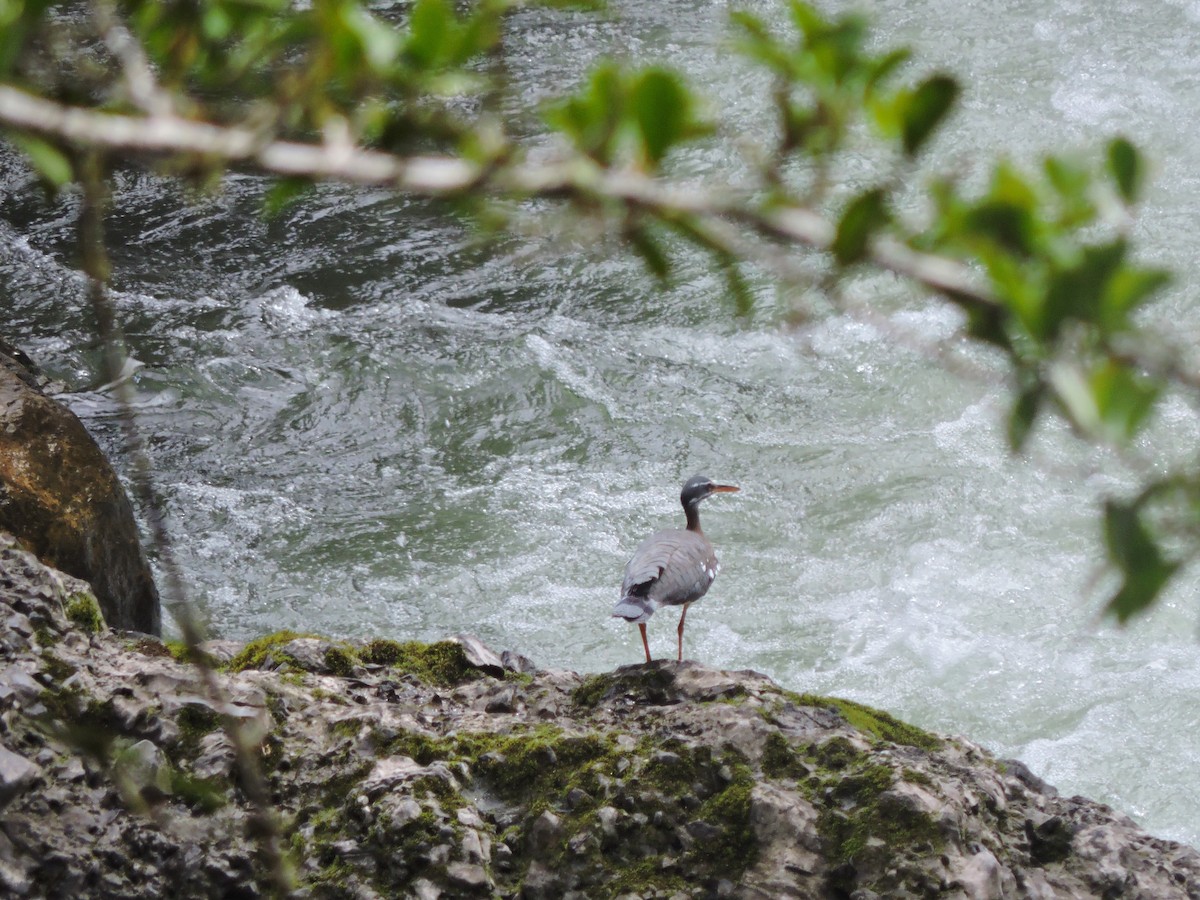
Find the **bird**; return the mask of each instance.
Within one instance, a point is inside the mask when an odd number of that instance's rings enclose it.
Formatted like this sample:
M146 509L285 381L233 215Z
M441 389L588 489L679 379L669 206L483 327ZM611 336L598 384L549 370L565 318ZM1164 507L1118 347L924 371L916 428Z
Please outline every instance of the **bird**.
M686 529L663 529L647 537L634 553L625 568L620 600L613 609L612 615L639 626L647 663L652 661L647 637L646 622L661 605L682 606L678 629L678 660L682 661L683 631L688 607L707 592L719 570L719 564L712 544L700 529L699 504L714 493L732 493L741 490L736 486L715 483L705 476L695 475L684 483L680 498L686 517Z

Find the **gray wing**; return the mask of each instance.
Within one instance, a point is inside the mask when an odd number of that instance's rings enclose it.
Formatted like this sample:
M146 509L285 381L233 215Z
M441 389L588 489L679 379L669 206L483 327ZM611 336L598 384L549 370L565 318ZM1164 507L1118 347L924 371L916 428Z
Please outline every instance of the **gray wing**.
M680 529L672 529L654 533L640 545L627 565L622 586L622 600L617 609L627 604L647 608L646 617L660 604L677 605L693 602L705 594L716 575L719 567L712 545L702 534ZM630 616L614 611L614 615Z

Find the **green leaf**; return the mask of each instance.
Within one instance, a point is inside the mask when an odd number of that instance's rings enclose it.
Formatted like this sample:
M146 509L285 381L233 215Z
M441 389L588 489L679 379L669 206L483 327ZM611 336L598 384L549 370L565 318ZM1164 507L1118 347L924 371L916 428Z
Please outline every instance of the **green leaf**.
M614 64L609 63L598 66L584 89L548 110L545 115L547 123L569 136L579 150L602 163L609 162L614 150L615 138L625 110L625 85L621 74Z
M1021 452L1030 434L1045 395L1045 384L1035 377L1030 384L1025 385L1019 392L1008 419L1007 435L1010 448L1013 453Z
M691 120L692 97L677 75L667 70L652 68L642 73L634 84L630 93L631 110L635 120L647 161L652 167L656 166L673 146L688 137Z
M1073 265L1060 269L1053 274L1046 295L1042 324L1042 336L1049 337L1056 335L1064 322L1070 319L1091 324L1101 324L1105 298L1111 281L1122 267L1127 250L1125 241L1119 238L1106 244L1085 247Z
M1101 413L1086 376L1077 366L1063 362L1056 365L1050 371L1049 380L1055 390L1055 394L1069 421L1078 429L1087 434L1097 434L1101 429Z
M16 65L23 52L28 48L31 35L37 33L48 10L53 4L50 0L0 0L0 74L6 74Z
M974 339L997 347L1007 352L1012 352L1012 342L1005 328L1006 317L1003 310L996 306L969 305L965 307L967 315L966 333Z
M1127 441L1134 436L1153 408L1163 388L1158 382L1111 360L1105 360L1086 373L1075 365L1060 363L1051 370L1050 379L1058 399L1071 422L1084 433L1117 442Z
M881 84L912 58L912 51L908 48L897 48L879 58L869 65L869 74L867 84L868 88L873 88Z
M661 282L665 281L669 278L671 266L670 259L658 240L651 233L648 228L642 226L628 229L625 234L626 238L652 274Z
M725 277L727 288L734 302L736 315L743 317L749 315L754 309L754 297L737 261L731 257L722 255L717 260Z
M1002 309L996 312L995 323L1002 339L993 342L1007 351L1011 350L1013 336L1004 328L1011 320L1020 325L1026 335L1040 340L1043 328L1044 285L1036 269L1003 248L982 245L975 253L985 266L995 295L1002 305Z
M935 74L923 81L909 99L904 111L902 133L902 143L905 153L909 156L916 155L946 116L957 97L960 89L956 80L946 74Z
M59 188L71 182L74 177L72 164L66 155L56 147L40 138L26 134L12 134L11 138L26 157L39 176L46 182L55 188Z
M1076 228L1084 226L1094 221L1097 212L1092 197L1093 176L1089 170L1076 162L1058 156L1047 156L1042 165L1047 181L1056 194L1060 202L1060 209L1056 219L1059 226L1066 228Z
M835 238L831 249L839 264L846 266L858 261L865 255L868 243L873 234L886 225L890 218L887 206L887 192L876 187L859 195L848 204L839 221Z
M1138 198L1144 177L1144 166L1139 152L1130 141L1121 136L1110 141L1107 151L1108 168L1116 183L1119 192L1126 203L1134 203Z
M1104 431L1112 440L1127 441L1132 438L1153 408L1163 387L1157 381L1110 360L1097 367L1089 379L1091 389Z
M793 23L799 31L809 39L823 31L828 27L825 20L811 5L800 0L791 0L789 7Z
M1034 255L1037 248L1037 223L1027 207L1002 200L985 199L967 211L963 217L963 226L967 232L988 239L999 247L1026 257Z
M1165 556L1142 519L1140 502L1126 504L1111 500L1106 503L1104 532L1109 558L1121 574L1122 583L1106 605L1106 613L1113 615L1123 624L1150 607L1181 565Z
M1159 269L1146 269L1130 266L1122 266L1109 281L1102 301L1101 320L1105 330L1112 333L1129 327L1129 316L1152 296L1171 282L1172 276L1168 271Z
M311 181L299 178L281 178L266 192L262 204L262 213L264 218L271 219L277 216L302 196L311 191L312 187Z
M216 42L224 40L229 34L233 27L233 23L228 11L219 4L205 4L201 13L201 18L204 35L207 39Z
M427 68L432 67L437 64L446 52L452 29L456 21L450 5L444 0L418 0L413 8L409 22L409 38L405 46L406 54L416 66Z
M375 71L384 71L393 64L400 47L400 37L391 26L375 18L355 4L347 4L342 13L342 23L347 32L354 36L361 50L361 57L367 61ZM454 36L457 22L452 13L438 2L436 12L428 8L428 4L421 0L417 7L427 6L422 12L420 25L427 30L423 36L430 44L420 50L428 62L448 62L455 49L450 39ZM418 20L417 9L413 9L413 19ZM418 26L414 21L413 28Z
M1073 161L1056 156L1047 156L1043 162L1043 169L1050 184L1061 197L1072 198L1084 195L1090 186L1091 182L1088 170Z

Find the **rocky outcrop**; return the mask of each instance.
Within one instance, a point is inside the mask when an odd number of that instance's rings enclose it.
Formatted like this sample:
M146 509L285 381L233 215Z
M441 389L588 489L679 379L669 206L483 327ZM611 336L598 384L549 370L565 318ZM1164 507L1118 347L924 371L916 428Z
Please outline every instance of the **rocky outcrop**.
M0 340L0 527L16 535L24 546L48 564L89 582L109 622L116 628L158 634L162 625L158 593L140 543L132 507L115 472L75 414L42 392L47 380L24 354Z
M279 634L245 645L214 641L205 648L221 696L206 688L175 647L105 631L83 583L53 572L0 538L0 895L22 897L254 897L266 892L257 844L263 821L248 804L227 729L236 728L250 741L269 786L275 832L290 858L297 897L745 898L1008 897L1184 898L1200 896L1200 856L1191 848L1146 836L1128 818L1080 797L1061 797L1017 763L998 760L969 741L926 733L859 704L789 692L762 675L662 661L590 676L537 668L518 654L496 654L472 638L421 646L381 640L354 644L295 634Z

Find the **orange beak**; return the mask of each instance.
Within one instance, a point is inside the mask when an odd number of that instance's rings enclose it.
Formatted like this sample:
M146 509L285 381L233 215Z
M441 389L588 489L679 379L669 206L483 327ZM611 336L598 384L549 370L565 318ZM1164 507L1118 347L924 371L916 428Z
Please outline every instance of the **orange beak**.
M713 485L711 491L714 493L732 493L737 492L741 489L737 486L729 485Z

